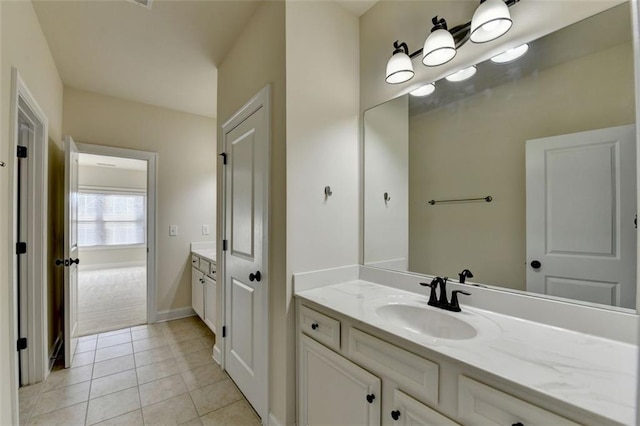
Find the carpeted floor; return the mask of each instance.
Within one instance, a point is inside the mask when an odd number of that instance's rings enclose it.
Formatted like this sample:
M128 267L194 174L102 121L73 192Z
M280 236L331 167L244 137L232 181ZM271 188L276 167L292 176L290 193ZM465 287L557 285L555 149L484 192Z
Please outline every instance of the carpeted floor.
M132 267L116 269L79 271L78 280L78 310L78 335L82 336L126 328L146 323L146 267Z

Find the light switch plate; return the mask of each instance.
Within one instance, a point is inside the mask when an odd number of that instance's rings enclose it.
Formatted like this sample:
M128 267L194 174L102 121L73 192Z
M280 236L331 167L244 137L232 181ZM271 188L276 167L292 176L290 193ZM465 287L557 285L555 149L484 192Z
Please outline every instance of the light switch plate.
M178 234L178 226L176 225L170 225L169 230L169 236L177 236Z
M202 235L209 235L210 233L210 228L208 224L206 225L202 225Z

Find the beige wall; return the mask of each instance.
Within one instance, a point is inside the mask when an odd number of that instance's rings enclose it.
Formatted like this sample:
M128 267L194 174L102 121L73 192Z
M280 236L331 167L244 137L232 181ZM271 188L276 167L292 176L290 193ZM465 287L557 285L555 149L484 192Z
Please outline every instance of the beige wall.
M78 177L80 186L108 187L113 188L135 189L146 190L147 184L147 172L144 170L134 170L86 165L79 166L79 173Z
M288 331L287 352L288 365L287 378L288 424L294 422L295 406L295 320L292 295L292 274L358 263L359 235L358 225L359 205L358 137L359 133L359 23L357 18L333 2L312 1L308 2L289 1L286 12L287 100L287 306ZM334 195L325 200L324 188L330 185Z
M364 148L364 211L364 264L374 266L405 271L408 265L409 234L409 104L407 96L403 96L367 111L364 115L364 137L366 141ZM384 192L390 196L389 202L385 202Z
M9 222L10 213L13 203L10 178L13 174L13 153L9 151L13 139L10 134L9 113L11 94L11 68L16 66L27 86L48 118L49 126L49 177L50 199L55 195L51 189L59 175L56 163L60 157L62 117L62 83L37 18L30 2L0 2L0 38L1 42L0 89L1 100L0 111L0 160L7 162L7 167L0 169L2 176L0 187L0 239L3 243L0 247L0 312L2 316L0 320L0 364L2 369L0 376L0 423L5 424L11 423L11 396L15 390L11 388L10 375L14 374L10 367L11 346L6 343L13 340L13 333L10 327L15 319L9 317L10 300L9 296L10 286L9 273L13 257L8 242L12 240L12 228ZM59 332L61 324L57 310L60 282L54 281L60 274L51 268L48 275L49 345L53 343ZM57 241L54 228L57 218L54 214L49 225L49 260L57 253ZM54 202L49 202L49 212L54 213Z
M158 153L157 191L157 273L156 302L158 312L191 307L190 272L190 243L194 241L214 241L216 235L201 236L201 225L208 224L213 228L216 222L215 202L216 196L216 123L214 119L171 110L65 87L64 92L64 112L63 131L79 142L154 152ZM168 237L169 225L178 225L179 233L178 237Z
M534 74L513 84L507 84L467 98L462 101L410 119L410 271L454 277L463 269L468 268L474 272L474 281L526 290L525 161L525 140L635 123L632 45L627 43ZM490 204L482 203L429 206L426 199L466 197L492 195L495 200Z
M270 411L285 425L285 379L287 360L284 355L286 336L282 331L286 328L285 282L286 230L286 171L285 62L285 3L280 1L268 1L261 4L218 69L218 106L219 122L223 123L253 96L267 84L271 84L271 115L270 213L269 270L269 301L270 323L269 327L270 353ZM218 152L224 151L220 134L218 140ZM222 235L222 223L218 223L218 234ZM218 182L221 183L222 170L218 171ZM221 199L218 203L219 217L221 212ZM223 190L220 185L217 190L222 194ZM222 247L220 238L217 246ZM218 249L218 263L221 253Z

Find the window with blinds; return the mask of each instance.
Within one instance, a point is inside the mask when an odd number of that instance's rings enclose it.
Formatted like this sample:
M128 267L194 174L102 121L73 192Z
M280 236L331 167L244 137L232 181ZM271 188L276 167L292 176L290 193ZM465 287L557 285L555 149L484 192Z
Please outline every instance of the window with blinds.
M141 245L146 243L146 195L142 193L114 192L101 192L94 190L81 190L78 194L78 243L80 247L107 246Z

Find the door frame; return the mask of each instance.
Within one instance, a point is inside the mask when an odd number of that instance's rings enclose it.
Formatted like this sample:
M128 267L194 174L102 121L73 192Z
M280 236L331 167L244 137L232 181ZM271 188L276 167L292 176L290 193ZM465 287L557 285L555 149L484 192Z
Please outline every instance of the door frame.
M18 310L18 276L16 252L18 218L16 213L18 200L17 151L19 135L19 115L21 109L35 121L33 145L29 156L32 160L28 175L34 185L29 185L28 196L31 206L28 211L28 232L27 245L30 255L27 260L28 276L27 285L34 290L26 295L31 314L27 316L27 326L29 375L28 382L35 383L46 379L49 372L48 335L48 177L48 118L30 91L16 68L12 66L10 112L10 154L14 159L8 163L12 169L9 174L9 186L11 193L11 208L9 212L9 224L12 236L8 242L8 251L12 254L9 272L10 291L9 318L12 341L7 343L14 346L19 336L17 316ZM13 417L17 420L19 375L18 351L12 349L10 361L12 373L10 378L14 400L12 405L16 411Z
M267 400L267 412L261 413L263 425L268 423L270 404L270 394L269 390L270 382L269 357L270 328L270 290L269 269L270 201L271 138L271 88L269 84L263 88L248 101L221 126L221 135L223 151L228 153L228 134L258 110L263 107L267 118L266 123L267 150L266 169L267 181L265 187L263 217L263 239L262 244L264 277L262 283L266 297L266 307L263 311L262 323L267 325L262 341L264 358L267 369L266 379L263 392ZM218 267L218 273L221 278L222 285L218 285L218 310L219 314L216 318L222 322L216 325L216 329L221 331L226 319L226 270L227 252L222 250L222 245L218 245L221 263ZM222 183L222 195L221 199L222 209L221 215L222 231L220 240L228 239L226 221L226 209L227 185L226 170L223 164ZM225 370L225 363L226 339L217 339L214 348L214 359L220 363L221 367Z
M115 147L76 142L76 146L81 154L103 155L147 161L147 246L148 250L147 261L147 275L146 279L147 283L147 323L155 323L157 319L156 292L157 284L157 168L158 154L153 152L135 150Z

